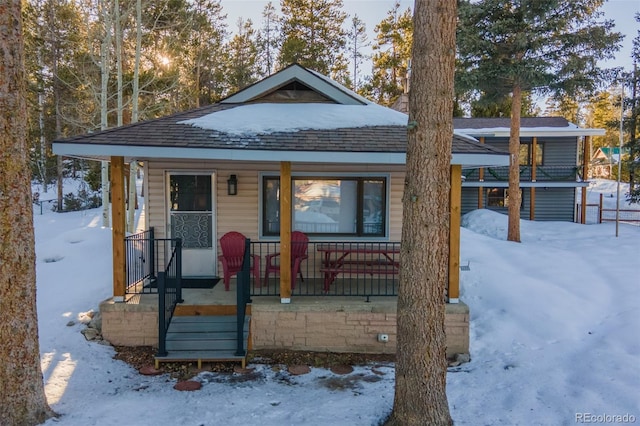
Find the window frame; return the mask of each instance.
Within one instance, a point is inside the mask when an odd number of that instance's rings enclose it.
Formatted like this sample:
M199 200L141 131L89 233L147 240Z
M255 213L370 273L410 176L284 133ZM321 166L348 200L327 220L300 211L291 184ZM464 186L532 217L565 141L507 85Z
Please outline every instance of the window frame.
M357 182L356 194L356 233L308 233L309 236L317 240L388 240L389 236L390 204L390 174L386 173L339 173L321 172L317 173L297 172L291 175L292 182L291 189L291 200L295 200L295 180L347 180ZM381 234L364 234L364 182L369 180L377 180L381 182L383 193L382 200L383 204L381 211L383 216ZM270 179L280 180L280 174L272 172L261 172L259 176L259 203L258 207L259 219L259 234L261 239L279 239L280 233L268 232L266 194L267 184ZM292 201L292 218L295 214L295 207Z
M492 187L486 188L485 195L485 205L487 209L499 211L508 210L508 187ZM519 189L521 198L520 210L524 210L524 192L522 188ZM502 205L492 205L489 203L489 199L502 200ZM494 196L490 197L491 191L502 191L502 196Z
M520 150L524 146L528 147L527 148L526 162L523 163L523 157L524 156L520 155L520 166L532 166L532 148L533 144L530 142L520 142ZM536 156L539 157L540 161L536 161L536 166L540 166L544 165L544 142L537 141L536 146Z

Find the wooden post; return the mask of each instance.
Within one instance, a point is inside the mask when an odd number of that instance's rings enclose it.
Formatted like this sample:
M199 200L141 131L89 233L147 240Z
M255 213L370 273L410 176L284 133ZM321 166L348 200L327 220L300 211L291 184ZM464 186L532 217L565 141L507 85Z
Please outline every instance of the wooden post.
M452 165L451 169L450 206L449 250L449 271L448 294L449 303L458 303L459 299L460 260L460 236L461 214L461 165Z
M537 178L537 137L533 137L532 141L531 164L531 178L532 182L536 182ZM529 220L535 220L535 210L536 192L535 187L532 186L530 189L530 203Z
M482 186L481 186L479 187L478 188L478 204L477 202L478 209L480 209L484 208L484 190ZM482 167L480 168L479 169L479 181L482 182L484 181L484 168ZM480 144L484 144L485 142L485 138L480 136L479 140Z
M280 163L280 261L280 291L281 303L290 303L291 299L291 286L292 282L291 271L291 245L292 211L291 196L292 192L291 181L291 163L284 161Z
M590 136L585 136L584 142L583 153L583 174L582 179L585 183L588 179L589 157L588 153L590 152ZM586 225L587 191L587 187L582 186L581 195L581 223Z
M112 220L112 239L113 261L113 299L117 302L124 302L126 286L126 280L125 233L126 224L125 217L124 169L124 157L114 157L111 157L111 173L110 184L111 188Z

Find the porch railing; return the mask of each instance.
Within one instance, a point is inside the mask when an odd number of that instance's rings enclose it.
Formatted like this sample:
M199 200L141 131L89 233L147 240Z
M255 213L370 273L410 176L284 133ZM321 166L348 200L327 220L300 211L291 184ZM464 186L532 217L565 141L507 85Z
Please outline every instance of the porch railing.
M245 340L244 335L244 326L246 314L246 305L251 302L250 297L250 270L251 254L250 256L251 245L250 240L246 238L243 261L241 271L237 276L238 282L236 294L237 304L237 345L235 355L238 356L242 356L246 355L246 349L244 345Z
M145 285L156 280L156 275L155 248L154 227L150 229L136 234L125 237L126 273L126 294L133 294L141 292L145 292ZM148 293L152 291L147 286Z
M349 296L369 298L379 296L398 296L398 275L400 259L400 242L345 242L317 241L308 243L307 258L301 261L298 273L293 277L292 296ZM251 296L278 296L280 292L280 283L279 274L273 272L277 265L269 267L266 263L268 255L280 252L280 242L251 242L251 254L258 255L261 260L261 280L251 280ZM267 280L266 269L271 269Z
M159 308L158 315L158 324L159 328L158 339L158 349L157 356L167 356L166 343L166 334L174 312L176 305L183 302L181 282L182 274L182 244L181 239L169 240L174 241L173 248L164 272L158 272L157 283Z
M536 181L583 181L581 173L582 167L571 165L566 166L536 166ZM508 181L509 177L509 167L487 167L483 169L484 171L484 181ZM472 182L479 181L479 169L464 169L463 174L466 182ZM520 166L520 181L531 181L533 176L532 171L532 166Z

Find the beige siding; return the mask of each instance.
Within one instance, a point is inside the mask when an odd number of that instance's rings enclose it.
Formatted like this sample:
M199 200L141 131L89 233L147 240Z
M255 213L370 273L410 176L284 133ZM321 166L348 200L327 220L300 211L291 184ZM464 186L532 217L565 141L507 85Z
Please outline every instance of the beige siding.
M225 233L233 230L241 232L254 241L259 241L259 176L261 172L272 171L279 174L279 163L255 163L200 161L148 161L146 165L148 176L147 212L149 225L155 228L157 238L166 238L166 172L215 172L217 177L214 201L216 238L219 239ZM389 204L390 241L399 241L401 233L402 211L402 194L404 178L403 166L352 165L300 164L293 163L291 173L353 173L390 174L389 188L390 192ZM230 174L236 174L238 179L238 196L227 196L227 180Z

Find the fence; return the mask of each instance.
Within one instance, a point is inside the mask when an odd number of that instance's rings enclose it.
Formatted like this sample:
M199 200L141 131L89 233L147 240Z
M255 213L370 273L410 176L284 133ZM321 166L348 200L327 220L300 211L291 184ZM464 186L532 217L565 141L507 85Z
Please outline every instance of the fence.
M622 222L640 226L640 209L625 209L605 208L603 194L600 194L599 203L590 203L585 205L586 214L584 223L589 224L593 224L607 222L614 222L618 220ZM576 206L576 223L583 223L582 218L582 206L579 202Z

